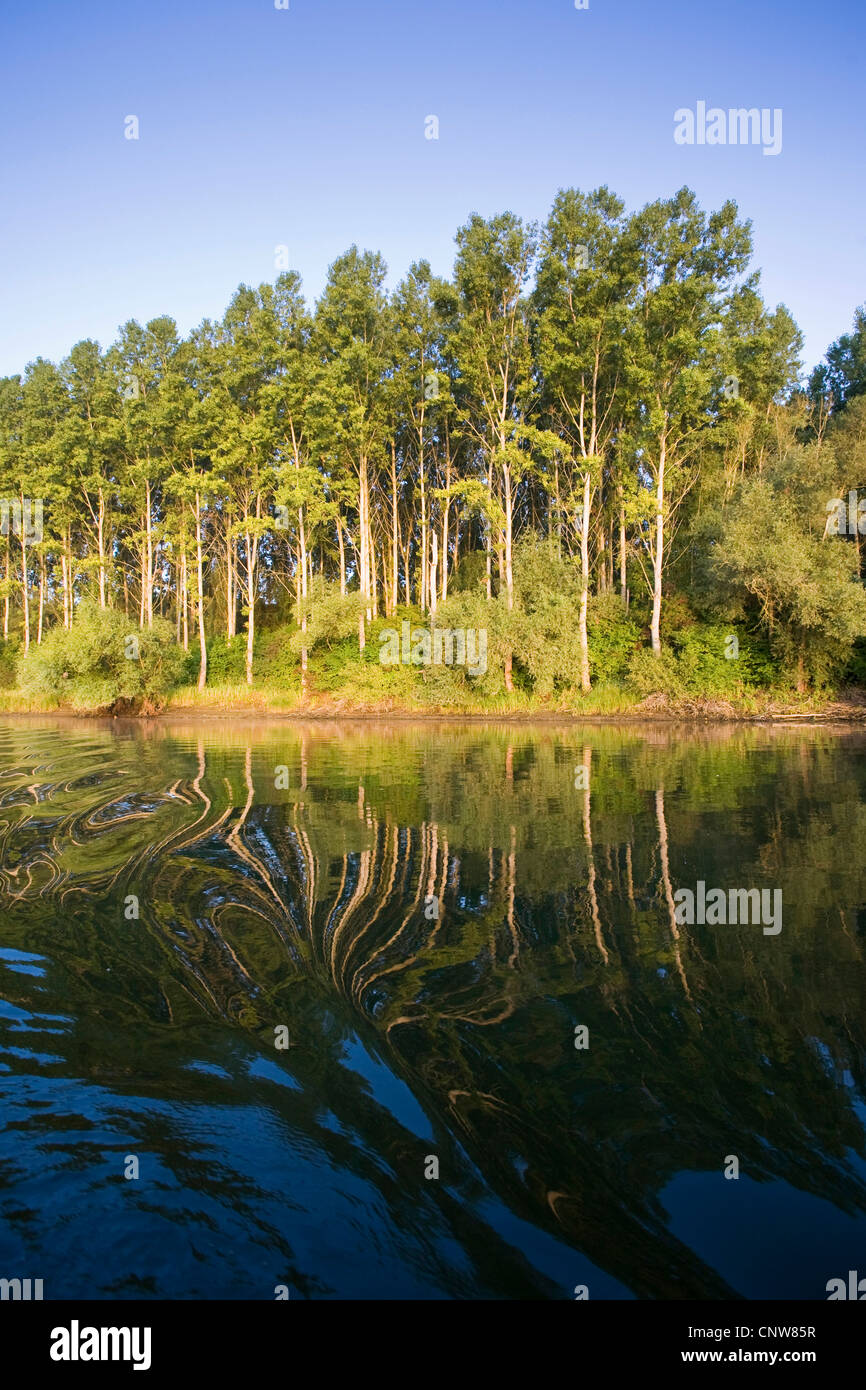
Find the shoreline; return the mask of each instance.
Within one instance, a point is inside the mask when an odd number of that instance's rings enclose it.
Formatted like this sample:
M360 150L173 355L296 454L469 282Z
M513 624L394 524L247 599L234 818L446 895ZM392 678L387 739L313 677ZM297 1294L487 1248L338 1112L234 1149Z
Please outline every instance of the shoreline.
M286 708L271 707L265 698L260 705L243 702L184 704L167 703L163 708L148 712L75 711L68 707L0 710L0 720L52 718L79 725L97 722L167 723L179 719L207 722L228 721L239 724L264 720L291 723L337 723L350 722L426 724L609 725L787 725L856 727L866 722L866 697L831 701L812 709L771 702L762 710L741 709L726 701L700 700L671 700L658 696L653 696L621 711L579 711L572 709L475 710L391 708L374 705L342 706L337 703Z

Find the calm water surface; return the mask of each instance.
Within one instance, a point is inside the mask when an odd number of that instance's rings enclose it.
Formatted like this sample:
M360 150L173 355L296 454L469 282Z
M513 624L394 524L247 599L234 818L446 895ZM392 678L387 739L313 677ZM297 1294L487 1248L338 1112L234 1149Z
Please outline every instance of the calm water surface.
M46 719L0 722L0 1277L43 1277L45 1297L271 1298L282 1283L294 1298L572 1298L579 1284L594 1298L826 1298L826 1281L866 1267L866 736L808 729L321 724L89 723ZM782 889L784 927L678 925L672 895L701 881L709 887Z

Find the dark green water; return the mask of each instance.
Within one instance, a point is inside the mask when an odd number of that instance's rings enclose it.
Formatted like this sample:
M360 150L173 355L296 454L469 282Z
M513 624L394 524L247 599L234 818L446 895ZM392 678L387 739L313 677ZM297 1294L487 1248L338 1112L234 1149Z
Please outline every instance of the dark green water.
M866 808L866 736L825 730L605 728L167 723L110 726L45 720L0 722L0 1278L43 1278L45 1297L273 1298L278 1284L297 1297L571 1298L585 1284L590 1298L826 1298L826 1281L866 1267ZM760 924L678 925L672 895L701 881L708 887L782 890L783 930L769 935Z

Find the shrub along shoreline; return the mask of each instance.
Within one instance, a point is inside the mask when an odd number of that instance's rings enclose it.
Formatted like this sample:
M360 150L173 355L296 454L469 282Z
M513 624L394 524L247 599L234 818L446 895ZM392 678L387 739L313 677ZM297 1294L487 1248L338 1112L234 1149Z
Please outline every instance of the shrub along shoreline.
M671 597L661 654L646 647L643 616L611 593L590 597L588 631L592 687L582 690L569 570L554 563L545 583L537 546L518 547L515 563L516 608L476 591L457 591L434 617L409 606L367 622L364 646L357 642L358 594L323 593L306 628L282 621L260 622L254 645L253 680L247 681L247 635L211 637L207 645L207 682L198 682L200 652L177 643L175 627L158 617L142 628L122 610L82 601L69 628L56 624L26 654L12 641L0 645L0 714L48 713L146 717L175 712L314 717L430 717L687 720L842 719L854 723L866 717L866 688L859 642L846 650L832 675L799 690L796 673L773 654L763 631L740 621L709 621Z

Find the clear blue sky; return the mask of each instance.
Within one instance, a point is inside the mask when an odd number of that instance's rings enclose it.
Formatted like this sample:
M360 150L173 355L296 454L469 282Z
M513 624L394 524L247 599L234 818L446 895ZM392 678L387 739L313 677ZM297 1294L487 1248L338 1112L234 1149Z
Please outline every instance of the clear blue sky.
M320 292L329 262L351 243L383 252L395 284L412 260L427 257L439 274L452 266L454 232L472 210L487 215L509 208L530 219L544 218L558 187L610 185L631 208L690 184L706 208L732 196L755 225L755 257L768 303L785 302L806 335L805 361L810 366L851 322L855 305L866 300L866 129L863 71L866 33L865 0L591 0L588 11L576 11L573 0L291 0L287 12L258 0L5 0L0 24L0 374L18 371L37 354L59 359L83 336L108 344L122 321L171 313L184 333L205 316L219 316L237 283L274 279L274 246L285 242L310 299ZM775 158L756 147L677 146L672 113L701 100L709 105L783 108L783 151ZM140 118L140 140L124 139L125 116ZM424 139L424 119L439 116L440 140Z

